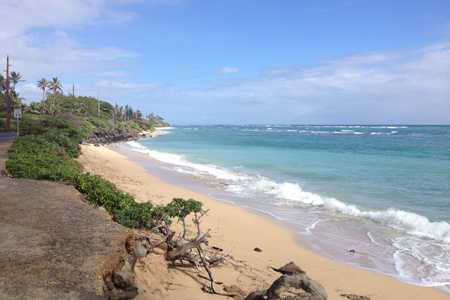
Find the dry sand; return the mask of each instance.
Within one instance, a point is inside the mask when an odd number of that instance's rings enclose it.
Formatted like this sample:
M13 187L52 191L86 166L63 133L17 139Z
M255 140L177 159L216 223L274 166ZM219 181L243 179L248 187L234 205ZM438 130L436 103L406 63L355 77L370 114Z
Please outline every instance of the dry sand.
M210 209L202 224L203 231L210 229L212 237L209 239L212 245L222 248L226 251L230 249L235 261L230 261L212 269L216 279L229 286L236 285L248 294L256 289L267 289L279 275L268 267L280 267L288 262L293 261L304 270L308 276L322 284L329 295L328 299L346 299L339 294L354 294L366 296L373 300L378 299L421 299L450 299L450 295L429 287L416 286L404 283L387 276L345 265L301 248L294 243L292 233L263 217L250 213L246 209L216 200L206 195L168 183L148 173L143 167L131 161L126 157L106 147L96 147L92 146L82 146L83 155L78 159L85 167L86 171L100 175L113 182L121 189L133 195L138 202L150 201L155 204L169 203L174 197L191 198L203 202L205 209ZM204 285L209 285L207 281L198 277L198 273L207 277L206 270L200 272L193 267L185 266L174 267L167 264L163 256L152 253L142 260L136 269L140 294L136 299L224 299L225 297L203 293L200 288ZM254 247L259 247L263 252L255 252ZM219 284L218 289L223 289Z

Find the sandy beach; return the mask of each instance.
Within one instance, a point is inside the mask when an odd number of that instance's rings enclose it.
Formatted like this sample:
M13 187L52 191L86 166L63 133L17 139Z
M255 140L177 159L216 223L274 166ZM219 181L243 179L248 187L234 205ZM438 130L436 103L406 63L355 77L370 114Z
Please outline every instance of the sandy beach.
M252 213L243 208L215 200L207 195L168 183L154 176L141 166L123 155L107 147L95 147L91 145L82 145L82 156L77 160L85 166L85 171L100 175L116 184L118 188L134 196L137 202L151 202L155 204L166 204L175 197L187 199L191 198L202 202L205 209L209 209L202 223L202 231L211 230L210 244L230 252L234 259L212 269L217 281L223 282L223 286L235 285L247 294L258 289L266 289L281 275L268 267L280 267L292 261L302 268L308 276L324 286L328 294L328 299L347 299L340 294L354 294L368 297L372 299L450 299L450 295L431 287L425 287L406 284L386 275L382 275L345 265L299 247L293 240L293 233L261 216ZM196 275L208 276L205 270L200 271L190 266L172 266L167 263L162 255L151 253L139 262L136 271L140 293L136 299L224 299L224 297L205 293L201 290L203 285L208 285L208 281ZM262 252L254 252L255 247L261 248ZM141 159L150 159L143 155ZM218 289L223 290L219 284Z

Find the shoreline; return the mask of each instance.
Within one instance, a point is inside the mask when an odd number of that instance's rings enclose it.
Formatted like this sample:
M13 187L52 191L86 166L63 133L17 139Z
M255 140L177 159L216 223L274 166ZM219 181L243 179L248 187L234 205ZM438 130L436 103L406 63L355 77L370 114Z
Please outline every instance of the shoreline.
M232 267L230 263L213 269L216 279L227 285L235 284L248 293L257 289L267 289L279 274L269 270L268 267L279 267L292 261L305 270L308 276L322 284L329 294L329 299L345 299L339 294L356 294L375 299L450 299L450 295L431 287L418 286L405 283L388 276L375 273L340 263L302 248L295 243L293 234L288 230L260 215L250 212L244 208L214 199L209 196L164 181L148 173L146 169L126 156L106 147L83 146L83 154L79 160L85 166L86 171L101 175L135 197L138 202L150 201L155 204L169 203L173 197L192 198L204 203L204 209L211 209L204 221L205 227L212 229L211 243L226 250L231 249L231 254L239 261L245 261L247 270L236 271L236 266ZM158 289L161 290L160 299L183 295L184 299L210 299L215 296L202 293L201 288L202 284L194 277L186 284L186 274L175 269L164 269L160 270L167 277ZM156 283L143 276L142 288ZM266 278L253 279L248 270L260 275ZM260 253L252 251L257 246L264 251ZM194 268L186 272L194 274L199 272ZM141 293L138 299L144 299L145 293ZM159 261L160 265L164 267L164 262ZM186 298L186 290L190 292ZM180 284L183 288L177 290ZM180 274L183 280L179 281Z

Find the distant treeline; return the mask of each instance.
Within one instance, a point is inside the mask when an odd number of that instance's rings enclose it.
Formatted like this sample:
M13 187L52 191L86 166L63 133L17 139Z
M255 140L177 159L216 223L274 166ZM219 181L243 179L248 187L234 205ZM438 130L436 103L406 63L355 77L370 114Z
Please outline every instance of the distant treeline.
M137 130L154 130L155 127L166 127L170 125L161 117L152 113L145 116L139 109L135 111L130 105L120 106L117 104L114 106L107 102L99 100L93 97L79 96L75 98L72 94L64 95L62 92L62 86L58 78L48 81L44 78L38 81L38 86L43 92L41 101L37 102L31 102L29 106L23 102L24 98L20 98L15 91L15 83L22 81L20 73L11 72L14 73L14 78L10 77L12 85L9 94L10 94L11 116L14 108L21 108L24 114L46 115L57 116L63 112L67 112L83 119L88 120L96 126L98 125L110 131L116 129L120 131L136 129ZM6 113L7 109L6 98L6 80L0 74L0 129L6 127Z

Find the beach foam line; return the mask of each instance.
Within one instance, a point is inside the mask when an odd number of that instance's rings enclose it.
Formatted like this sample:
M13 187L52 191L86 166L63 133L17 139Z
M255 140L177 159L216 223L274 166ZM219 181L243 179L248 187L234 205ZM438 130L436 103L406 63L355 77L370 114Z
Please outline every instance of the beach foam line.
M274 205L310 205L351 216L369 219L375 222L407 233L411 235L428 238L447 243L450 243L450 224L444 221L438 222L431 222L427 217L394 208L378 211L371 211L363 210L352 204L348 204L331 197L324 197L307 191L303 191L298 183L283 182L279 183L258 174L252 174L238 173L231 170L210 164L205 165L188 162L184 156L151 150L141 145L137 141L126 142L132 149L146 154L156 159L169 164L177 165L176 171L195 176L218 179L229 181L229 183L224 190L243 196L249 196L249 193L262 193L278 200Z

